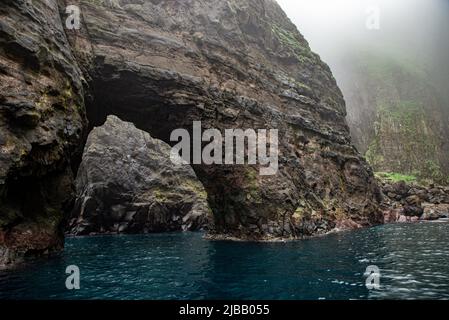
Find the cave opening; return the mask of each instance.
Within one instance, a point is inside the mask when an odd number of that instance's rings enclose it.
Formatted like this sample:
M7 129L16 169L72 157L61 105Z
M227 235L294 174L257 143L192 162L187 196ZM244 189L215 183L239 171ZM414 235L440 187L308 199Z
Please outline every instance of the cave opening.
M192 102L173 103L172 99L174 92L179 92L183 88L176 88L176 83L160 82L154 87L153 80L136 78L134 74L128 73L115 76L107 77L104 72L102 77L98 77L91 82L91 98L86 100L86 113L89 125L86 137L96 127L102 126L109 115L115 115L123 121L132 123L139 129L148 133L154 138L162 141L172 146L177 142L170 142L171 133L177 129L185 129L191 133L193 121L201 121L204 117L203 110ZM224 210L228 208L226 198L233 195L224 189L231 189L220 187L217 182L224 173L221 169L205 167L201 165L192 165L193 170L204 187L207 194L207 200L212 211L215 222L220 221L219 225L224 225Z
M86 99L86 111L89 123L89 131L105 123L107 116L114 115L126 122L131 122L139 129L148 133L154 138L173 146L178 143L170 141L171 133L177 129L185 129L192 135L194 121L201 121L203 129L216 128L220 130L236 128L253 128L260 127L261 123L255 123L252 116L236 114L232 115L220 113L220 109L241 110L241 101L230 95L224 95L215 89L205 86L201 82L169 73L152 72L148 70L141 72L106 64L102 61L97 61L96 68L92 73L92 79L90 83L90 99ZM213 214L214 230L218 233L232 233L246 226L262 226L270 216L263 216L255 213L266 209L265 197L260 190L258 174L259 170L258 165L211 165L200 164L191 166L207 194L207 200Z

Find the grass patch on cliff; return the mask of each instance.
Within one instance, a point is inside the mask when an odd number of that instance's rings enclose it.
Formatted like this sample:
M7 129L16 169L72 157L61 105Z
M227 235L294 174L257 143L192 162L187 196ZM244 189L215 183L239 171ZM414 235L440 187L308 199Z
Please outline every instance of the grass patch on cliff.
M398 173L390 172L378 172L374 174L376 175L375 176L380 179L389 181L394 183L403 181L409 183L413 182L417 182L417 177L413 175L407 175Z
M374 46L356 51L344 59L349 59L354 72L369 91L369 97L365 99L372 109L372 115L367 117L369 123L363 122L359 127L371 128L362 132L362 136L369 138L364 144L366 158L376 172L394 172L417 177L418 181L430 180L437 183L446 183L446 173L443 159L444 153L444 138L441 134L438 125L438 102L434 97L435 93L432 88L425 66L405 52L396 51L392 48L378 48Z
M272 25L272 31L284 45L288 46L292 48L297 49L301 51L304 50L304 49L297 38L296 38L295 34L280 27L276 25Z
M414 134L417 128L417 126L421 124L421 122L426 120L425 114L425 110L423 105L415 101L405 101L401 100L396 102L385 103L379 106L378 107L378 116L384 119L388 119L398 125L405 130L410 134Z
M286 30L274 24L271 29L272 33L277 37L282 45L286 48L290 49L295 57L296 57L301 64L313 64L314 56L307 44L301 39L299 35L292 31Z

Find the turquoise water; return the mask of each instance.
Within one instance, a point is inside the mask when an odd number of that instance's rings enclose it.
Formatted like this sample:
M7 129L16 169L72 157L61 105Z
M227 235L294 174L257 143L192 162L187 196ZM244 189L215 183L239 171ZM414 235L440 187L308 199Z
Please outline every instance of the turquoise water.
M198 233L183 233L131 236L105 236L66 239L66 251L49 259L36 260L13 270L0 270L0 298L7 299L330 299L411 299L416 298L449 299L449 223L423 223L390 225L338 234L307 240L283 243L243 243L206 241ZM80 269L81 290L70 291L65 288L65 270L68 265L77 265ZM367 290L364 273L368 265L376 265L381 269L380 290Z

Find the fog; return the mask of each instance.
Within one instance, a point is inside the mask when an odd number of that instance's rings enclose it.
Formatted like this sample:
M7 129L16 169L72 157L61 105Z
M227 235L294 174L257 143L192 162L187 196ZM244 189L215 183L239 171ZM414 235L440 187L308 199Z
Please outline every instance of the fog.
M329 64L337 79L342 76L339 64L341 58L350 51L359 49L370 50L403 57L417 64L429 73L429 78L438 89L449 98L449 0L277 0L289 17L295 24L308 41L313 51L319 54L323 60Z

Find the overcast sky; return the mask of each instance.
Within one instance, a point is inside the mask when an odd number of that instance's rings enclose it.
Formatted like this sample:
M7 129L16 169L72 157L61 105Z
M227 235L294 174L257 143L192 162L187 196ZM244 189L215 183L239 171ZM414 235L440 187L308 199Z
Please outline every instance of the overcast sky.
M337 46L348 41L381 42L395 42L399 41L401 45L417 46L426 43L438 41L437 37L443 37L443 32L437 32L443 25L448 27L449 0L444 0L277 0L280 5L302 33L309 41L313 50L318 51ZM377 14L373 14L377 8L379 15L379 29L367 29L366 24ZM444 36L441 40L447 43L449 38L448 29L444 29Z

